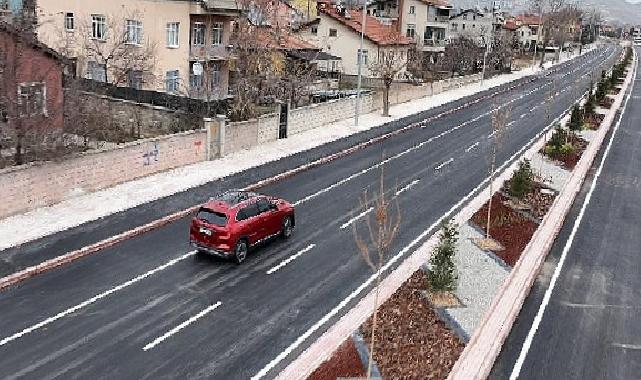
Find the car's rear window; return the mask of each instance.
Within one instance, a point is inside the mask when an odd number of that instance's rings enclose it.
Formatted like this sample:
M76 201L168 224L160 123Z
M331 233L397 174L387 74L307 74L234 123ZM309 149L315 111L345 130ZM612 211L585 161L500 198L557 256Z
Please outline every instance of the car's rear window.
M227 223L227 216L223 213L213 211L205 208L202 208L198 211L197 218L204 221L209 224L220 226L225 226Z

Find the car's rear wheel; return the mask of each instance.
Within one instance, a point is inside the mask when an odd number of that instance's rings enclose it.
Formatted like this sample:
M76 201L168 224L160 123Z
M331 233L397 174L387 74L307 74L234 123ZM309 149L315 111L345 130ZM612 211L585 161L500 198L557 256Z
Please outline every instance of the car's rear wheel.
M240 240L236 245L234 258L237 264L240 264L246 259L248 250L248 245L246 241L247 240Z
M281 236L286 239L290 238L293 232L293 220L291 216L288 216L283 219L282 229L281 232Z

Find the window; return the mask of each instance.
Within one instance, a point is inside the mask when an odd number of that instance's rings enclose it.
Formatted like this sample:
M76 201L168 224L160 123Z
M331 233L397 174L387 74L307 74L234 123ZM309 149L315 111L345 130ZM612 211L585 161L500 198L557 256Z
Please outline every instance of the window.
M91 16L92 18L92 25L91 38L99 40L105 40L107 31L106 21L106 17L103 15L95 15L95 14Z
M142 22L137 20L126 20L126 43L129 44L142 45L142 32L143 28L142 26Z
M256 202L245 207L240 210L239 211L236 217L237 221L240 221L248 219L257 216L259 213L258 204L257 206Z
M128 86L128 87L133 88L139 90L141 90L143 86L143 72L140 70L128 70L127 74Z
M270 203L267 199L263 198L262 198L257 201L257 205L259 210L259 213L263 213L266 212L270 210Z
M211 63L210 76L210 85L212 89L216 88L220 85L221 81L221 66L219 62L213 62Z
M198 212L196 219L203 221L208 224L219 226L225 226L227 223L227 216L223 213L213 211L205 208L201 208Z
M193 70L192 68L192 73L190 76L190 88L193 90L202 90L204 82L202 73L197 74L199 75L193 74Z
M18 87L18 109L20 116L29 116L46 115L46 88L44 83L40 82L41 83L32 83L20 84Z
M472 28L474 29L475 28L475 24L472 24Z
M65 14L64 22L65 30L68 31L75 31L74 14L73 12L68 12L66 13Z
M90 79L101 82L106 82L106 64L100 64L94 61L89 61L87 67L87 78Z
M364 49L365 50L358 49L357 56L357 64L362 65L367 65L368 63L368 51ZM362 58L362 63L361 61Z
M177 22L173 22L171 23L167 23L167 46L173 48L175 48L179 47L179 23Z
M317 35L318 31L318 30L317 26L312 26L311 29L311 34L313 35Z
M416 34L416 25L414 24L407 24L406 35L406 36L410 38L414 38Z
M474 13L473 18L473 20L476 20L476 16Z
M452 23L451 26L452 31L457 31L458 29L458 24L456 23Z
M205 24L200 22L197 22L193 24L192 36L192 45L201 46L205 44L205 28L206 30Z
M467 13L464 13L462 16L463 20L467 20Z
M466 29L466 25L464 22L462 25L462 29L465 30Z
M331 29L330 27L329 32L329 37L337 37L337 30L335 29Z
M415 14L415 6L409 6L409 14Z
M224 24L221 22L214 22L212 25L212 45L222 45L223 41L223 36Z
M167 71L166 73L165 84L165 88L166 92L170 93L174 93L178 91L179 87L179 71L177 70L173 70L171 71Z

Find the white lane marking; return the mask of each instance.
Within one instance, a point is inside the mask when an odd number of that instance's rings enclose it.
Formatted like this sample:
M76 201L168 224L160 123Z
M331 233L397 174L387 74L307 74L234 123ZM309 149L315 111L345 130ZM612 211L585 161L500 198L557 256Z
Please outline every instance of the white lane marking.
M117 286L97 295L77 305L63 311L36 324L12 335L4 338L0 342L0 346L4 345L36 330L41 328L94 303L114 293L130 286L181 261L189 257L194 255L197 251L191 251L177 258L171 260L166 263L127 281Z
M527 116L527 113L524 113L520 115L521 120L522 119L526 116Z
M340 226L340 229L344 229L348 227L353 223L361 218L374 209L371 207L366 210L363 211L359 214L349 220Z
M635 350L641 350L641 344L628 344L616 343L612 343L612 346L624 349Z
M348 227L356 221L360 219L367 214L373 210L373 207L371 207L366 210L363 211L346 222L341 225L339 229L344 229ZM412 187L416 185L416 184L421 181L417 179L395 192L395 198Z
M208 307L180 324L154 340L143 347L143 351L147 351L153 348L157 345L178 332L197 320L219 307L223 303L219 300L218 302Z
M538 107L539 106L533 106L529 111L530 113L535 111Z
M516 123L516 120L514 120L510 122L505 126L508 127L509 127Z
M475 148L480 144L480 142L476 142L465 149L466 152L469 152Z
M516 380L519 375L526 357L528 353L535 335L539 327L555 286L568 254L591 199L607 158L611 149L616 133L618 130L623 116L627 108L627 104L634 87L632 83L632 87L626 99L623 110L619 117L595 175L592 183L573 226L571 233L565 245L558 263L556 267L547 290L523 345L518 358L512 371L510 376L510 380ZM635 73L632 75L636 75L636 59L635 62Z
M395 194L395 196L397 196L408 190L417 184L421 180L416 179L402 188L398 190Z
M436 167L435 170L438 171L447 165L453 162L454 160L454 158L451 158L444 162L443 162Z
M275 272L289 263L312 249L316 246L315 244L311 244L297 253L284 260L277 265L273 267L266 272L267 276Z
M472 190L437 220L389 260L386 264L382 266L381 270L373 274L364 282L335 307L326 314L300 336L291 344L264 367L255 375L251 377L251 380L258 380L263 378L275 367L301 345L313 334L335 316L379 277L381 273L385 272L410 250L427 236L434 230L456 210L473 196L489 182L489 177L483 180L479 185ZM538 133L498 168L496 169L495 173L501 172L506 168L517 158L534 142L538 139L545 133L559 120L569 111L567 110L555 119L551 123Z

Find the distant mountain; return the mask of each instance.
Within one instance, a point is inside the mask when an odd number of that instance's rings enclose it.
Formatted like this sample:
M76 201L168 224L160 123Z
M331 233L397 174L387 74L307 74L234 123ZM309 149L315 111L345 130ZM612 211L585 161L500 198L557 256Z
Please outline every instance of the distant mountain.
M600 10L602 17L607 21L619 24L628 24L641 25L641 0L630 0L630 2L623 0L580 0L579 3L583 9L589 9L595 8ZM512 13L518 13L522 11L527 10L529 1L525 0L496 0L502 8ZM449 2L456 8L471 8L479 6L482 7L491 7L492 0L450 0Z

